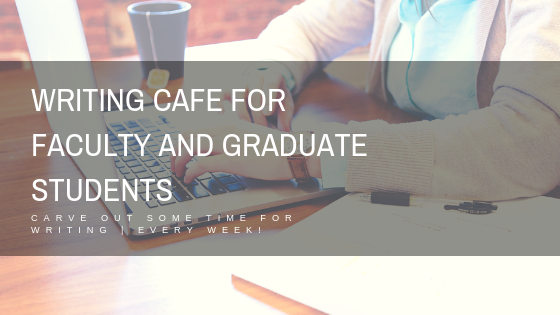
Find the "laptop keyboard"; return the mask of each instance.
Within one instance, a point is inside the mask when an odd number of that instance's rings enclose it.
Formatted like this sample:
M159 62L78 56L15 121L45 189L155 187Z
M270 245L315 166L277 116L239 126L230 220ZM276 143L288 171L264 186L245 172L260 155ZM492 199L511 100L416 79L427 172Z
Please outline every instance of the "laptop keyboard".
M171 138L176 140L179 133L164 115L160 115L158 120L154 122L147 118L136 120L130 120L120 123L112 123L108 125L109 140L114 152L119 155L114 158L115 164L119 171L129 182L133 187L135 179L155 179L156 183L151 184L149 188L151 196L149 201L145 201L146 195L146 186L138 180L138 189L139 195L149 208L155 208L168 205L242 190L247 189L234 175L222 172L204 173L190 183L183 183L182 179L177 178L170 170L170 152L164 152L162 156L158 156L165 134L170 134ZM141 152L140 144L133 138L128 138L127 144L128 148L127 156L124 156L124 146L117 134L136 134L144 141L149 133L150 137L144 148L144 156L140 156ZM172 192L172 198L167 201L161 201L157 199L157 194L168 195L157 188L157 180L168 179L171 183L170 187L165 187ZM195 161L205 157L193 157L186 167Z

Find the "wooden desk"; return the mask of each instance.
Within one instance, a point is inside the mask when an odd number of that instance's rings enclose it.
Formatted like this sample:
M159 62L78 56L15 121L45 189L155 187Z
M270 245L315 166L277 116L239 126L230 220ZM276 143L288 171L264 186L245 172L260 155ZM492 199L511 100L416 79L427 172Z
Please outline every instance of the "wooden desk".
M212 257L123 257L1 257L0 280L0 314L19 313L109 313L122 312L127 313L203 311L229 312L241 308L246 313L274 313L276 309L292 314L313 313L313 309L236 278L232 282L237 289L249 295L241 294L231 286L231 273L223 267L235 262L235 257L220 258ZM41 205L31 199L31 181L36 178L82 178L81 174L69 157L32 158L31 133L52 133L45 114L34 111L29 90L22 90L21 82L31 83L36 81L32 71L14 70L0 73L0 80L3 84L0 97L3 101L0 107L0 194L3 229L0 233L0 248L13 248L13 253L24 253L25 248L17 248L21 244L36 250L89 246L79 239L57 243L55 239L43 241L36 238L30 242L29 234L20 227L29 228L29 214L73 213L75 205L69 202L56 203L47 201ZM393 122L412 121L414 118L322 73L317 73L297 100L298 113L293 126L303 126L321 121L333 121L364 120L380 118ZM179 246L202 237L206 233L178 234L138 241L132 241L119 235L117 224L109 224L108 250L110 254L133 254L137 251L150 254L165 246ZM264 229L284 229L323 208L339 196L333 196L275 210L275 214L292 214L294 221L269 226L263 225ZM88 213L103 214L108 213L102 202L84 204L82 209ZM354 106L341 108L337 105L343 101ZM247 220L246 225L253 225L255 218ZM557 188L553 195L558 196L560 192ZM231 221L219 225L232 225Z
M164 257L3 257L0 272L0 313L35 313L47 311L59 313L71 313L85 311L93 313L101 313L119 310L142 313L147 309L168 309L173 305L179 308L184 301L172 301L179 294L169 288L175 288L180 292L190 283L194 283L201 288L208 285L212 278L193 280L191 272L175 274L171 277L147 277L144 271L165 268L180 261L190 265L204 258L176 257L172 260ZM0 248L11 249L10 254L24 254L32 250L36 252L53 253L58 249L81 248L88 245L88 240L36 237L32 239L28 231L30 214L76 214L76 203L47 201L39 203L32 199L32 181L37 178L84 178L70 157L32 157L32 134L44 133L53 135L44 112L35 112L29 87L37 88L33 71L13 70L0 72L0 82L6 82L0 93L0 97L4 100L0 106L0 197L2 201L2 230L0 236ZM382 118L392 122L409 121L414 119L393 107L389 107L358 90L332 78L323 73L317 73L297 100L298 113L294 121L294 126L303 126L321 121L341 121ZM108 254L115 255L133 254L138 251L149 254L165 246L180 246L208 234L203 231L196 231L191 234L177 234L137 241L121 236L117 224L107 224L109 236L106 240ZM309 201L273 210L279 215L291 214L293 221L270 225L261 224L263 230L274 229L284 229L314 213L336 199L341 195ZM310 308L262 289L256 288L240 279L233 279L236 287L288 313L311 312ZM227 283L222 283L218 286L225 296L236 296L234 304L245 309L257 308L259 313L273 309L233 289L231 285L231 273L226 273ZM101 202L79 204L80 211L99 215L109 213ZM200 268L210 265L218 266L228 259L210 257L201 264ZM194 290L193 305L203 305L196 302L205 300L203 290ZM249 218L245 223L233 222L218 224L222 226L234 225L253 225L257 219ZM342 109L336 105L343 100L356 105ZM153 286L159 286L160 293L154 294ZM169 282L170 286L161 290L162 283ZM96 75L102 75L103 69L96 69ZM146 268L141 270L135 267L142 265Z

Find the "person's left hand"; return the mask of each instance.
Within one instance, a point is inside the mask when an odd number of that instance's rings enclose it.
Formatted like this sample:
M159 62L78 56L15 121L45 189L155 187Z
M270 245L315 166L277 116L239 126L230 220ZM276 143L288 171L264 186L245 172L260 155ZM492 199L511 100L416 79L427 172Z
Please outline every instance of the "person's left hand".
M212 137L213 147L210 156L202 158L192 163L186 169L186 165L192 158L184 147L181 148L181 155L175 156L171 155L171 170L179 178L183 177L184 183L191 183L196 177L208 172L223 172L265 180L287 180L293 178L288 161L286 156L280 156L280 132L266 128L261 128L266 132L255 133L232 125L196 130L192 134L207 134ZM260 141L257 147L261 155L268 135L267 130L275 135L275 143L278 150L279 156L269 150L265 155L257 156L253 148L247 148L247 156L243 156L244 152L243 142L244 134L258 134ZM320 178L320 164L318 157L309 157L307 161L311 176ZM227 141L226 147L231 154L237 150L231 146L235 144L240 144L240 156L229 156L224 153L223 140L229 134L236 134L241 139L239 143L234 137L230 137ZM200 148L202 152L208 152L208 141L204 140L202 142L205 147ZM183 133L184 139L188 141L191 133ZM197 152L196 141L193 141L193 153ZM174 145L175 151L178 151L178 144L175 140ZM255 138L250 138L251 143L255 142ZM319 173L315 172L319 168Z

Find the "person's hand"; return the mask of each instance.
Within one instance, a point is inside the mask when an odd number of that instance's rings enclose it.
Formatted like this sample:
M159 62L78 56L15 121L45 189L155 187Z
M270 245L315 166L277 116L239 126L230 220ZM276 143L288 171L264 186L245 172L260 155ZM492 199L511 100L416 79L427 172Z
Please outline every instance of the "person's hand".
M288 132L291 131L291 123L294 113L294 103L292 95L286 84L285 80L282 74L275 69L269 68L265 70L254 69L248 72L240 78L240 84L236 84L239 88L243 88L247 91L244 96L245 102L243 107L237 102L236 111L237 115L240 119L267 127L268 123L266 117L276 115L277 117L277 126L279 130ZM283 89L285 96L282 102L285 111L282 110L277 102L273 103L272 111L269 106L268 102L262 111L252 111L248 104L248 97L250 90L259 89L263 91L268 99L269 89ZM232 90L227 90L223 93L224 107L231 107ZM262 103L262 99L260 93L253 93L252 98L252 104L259 104L252 106L257 106ZM241 94L237 94L238 99Z
M181 150L181 155L171 156L171 170L179 178L183 178L183 183L190 183L197 177L207 172L223 172L265 180L288 180L293 178L289 164L286 156L277 156L272 152L266 152L264 156L257 156L253 148L247 148L247 156L243 156L244 152L243 142L244 134L255 133L232 125L202 129L191 132L195 134L207 134L212 137L213 147L210 156L198 159L198 161L193 161L186 169L186 164L190 162L192 157L183 146ZM316 156L311 156L306 160L311 177L321 177L320 168L320 159ZM234 137L230 137L227 142L226 149L231 153L235 152L234 144L241 144L240 149L241 156L229 156L224 153L223 140L229 134L239 135L240 143ZM263 128L263 132L256 133L261 140L256 150L261 154L269 131L274 133L273 129ZM277 130L274 134L276 147L280 149L280 134ZM208 152L208 141L202 140L204 147L200 148L202 152ZM193 141L193 153L197 152L196 141ZM184 139L190 139L190 133L183 133ZM178 144L176 140L174 144L175 151L178 151Z

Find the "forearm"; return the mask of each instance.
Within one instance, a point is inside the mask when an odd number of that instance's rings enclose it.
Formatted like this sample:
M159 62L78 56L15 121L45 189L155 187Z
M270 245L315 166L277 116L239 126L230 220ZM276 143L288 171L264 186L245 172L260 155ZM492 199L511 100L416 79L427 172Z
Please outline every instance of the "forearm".
M367 133L367 157L349 157L346 190L351 191L397 191L420 195L430 195L435 197L498 200L541 195L554 188L560 180L560 167L558 160L560 149L560 120L554 111L530 96L504 88L498 92L493 105L487 108L473 111L467 115L450 116L443 120L427 121L396 125L390 125L381 121L376 121L351 124L352 133Z

